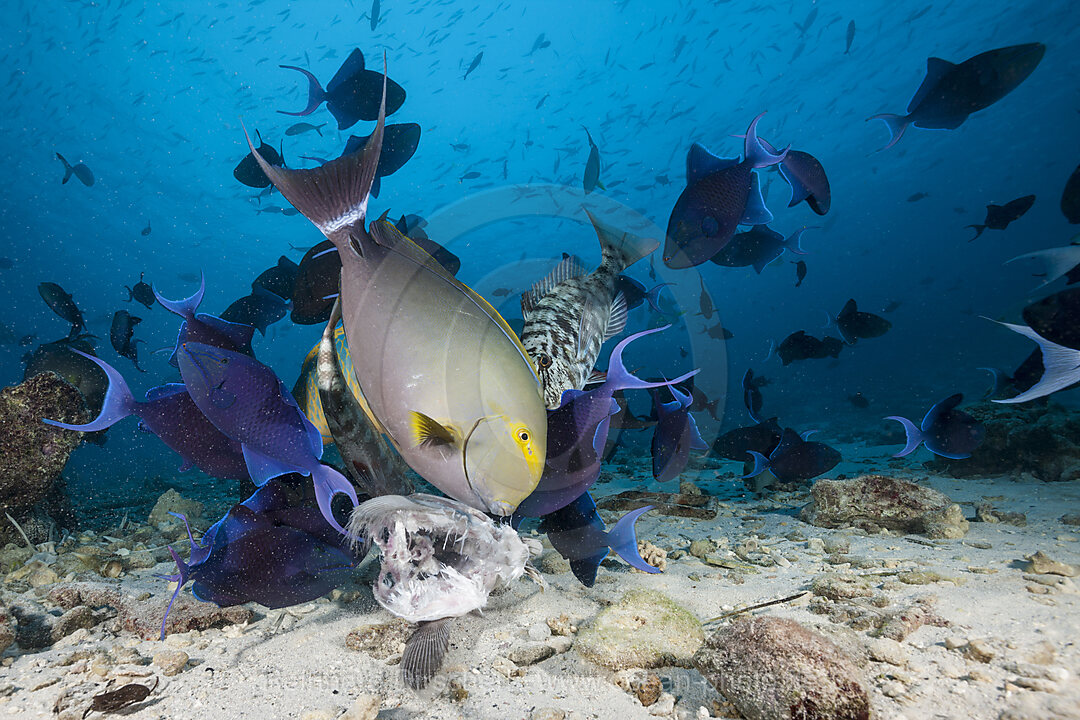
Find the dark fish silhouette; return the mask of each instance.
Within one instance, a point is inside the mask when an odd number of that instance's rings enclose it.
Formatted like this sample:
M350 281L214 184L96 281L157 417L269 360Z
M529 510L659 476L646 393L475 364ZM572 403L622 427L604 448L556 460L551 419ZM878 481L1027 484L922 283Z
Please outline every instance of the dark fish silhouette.
M308 106L300 112L277 111L283 114L294 116L306 116L311 114L324 102L337 121L339 130L346 130L360 120L373 121L378 118L383 88L383 74L372 70L367 70L362 52L358 49L354 49L324 90L317 79L310 71L294 66L282 65L278 67L299 71L308 79L309 87ZM406 93L400 85L387 78L386 89L385 114L388 116L397 111L405 101ZM269 162L260 147L260 155Z
M736 234L711 260L715 264L728 267L741 267L752 266L759 275L768 265L787 251L800 255L805 254L800 245L802 235L808 228L803 228L793 233L786 238L764 225L757 225L750 230Z
M742 161L716 157L700 144L693 144L687 156L687 187L679 196L669 219L663 258L669 268L682 269L698 265L713 257L728 244L740 224L764 225L772 221L772 216L765 207L760 191L756 174L751 170L781 163L786 154L771 154L755 134L760 115L751 123L744 137L744 157Z
M900 422L904 427L907 439L905 447L892 457L903 457L913 452L921 444L925 444L928 450L940 456L952 459L966 459L982 442L985 436L985 426L970 415L957 409L963 398L962 394L957 393L934 405L924 417L920 426L903 417L897 416L890 416L886 418Z
M130 302L133 300L142 304L148 308L152 308L156 301L152 287L143 281L144 273L140 273L140 278L134 287L124 286L130 294L126 301Z
M929 194L925 192L918 192L911 195L907 198L907 202L911 203L916 202L929 197Z
M751 450L767 457L775 449L780 442L783 431L779 425L776 418L772 418L767 421L753 425L734 429L723 434L714 440L712 447L712 452L724 458L735 461L746 462L751 459Z
M481 63L483 56L483 51L480 51L475 57L472 61L469 67L466 71L464 75L463 79L467 79L470 74L478 68ZM390 114L390 111L388 110L387 114Z
M861 391L857 391L854 395L849 395L847 399L854 407L862 409L868 408L869 400L865 397Z
M141 236L146 237L150 235L152 231L151 224L148 220L147 226L140 231Z
M594 142L587 128L584 128L587 134L587 138L589 146L589 152L583 177L583 188L586 195L592 192L598 187L606 191L606 189L599 177L600 176L601 166L598 147Z
M752 450L748 452L754 460L754 467L743 478L755 478L754 492L759 492L770 484L768 479L759 477L767 470L777 479L783 482L796 482L810 480L834 468L842 460L839 451L821 442L806 440L815 431L807 431L801 435L789 428L784 428L780 442L767 457L763 454Z
M682 393L673 386L667 386L674 399L670 402L661 403L659 399L660 390L654 391L654 400L657 418L651 445L653 476L658 482L665 482L675 478L685 469L689 461L691 449L703 451L710 449L701 436L694 418L689 411L692 401L692 395Z
M341 266L341 262L336 249L329 240L324 240L308 250L300 261L292 295L292 307L289 318L296 324L309 325L324 323L329 319L335 300L339 292Z
M1060 203L1061 209L1068 222L1072 224L1080 224L1080 166L1078 166L1070 176L1066 183Z
M299 267L296 263L284 256L280 256L276 265L263 271L251 282L252 289L261 288L285 300L292 298Z
M527 55L531 55L538 50L546 48L550 46L550 41L546 39L546 33L541 32L537 38L536 38L530 51Z
M847 26L846 35L846 45L844 54L849 54L856 32L855 20L851 20Z
M756 424L762 422L759 416L763 402L763 398L760 388L768 383L768 379L761 377L755 378L754 373L752 369L747 369L742 380L743 396L743 401L750 417Z
M800 260L795 262L796 268L797 281L794 287L800 287L806 276L807 272L807 266L805 261Z
M398 230L408 237L417 245L430 255L450 274L456 276L461 266L460 258L455 254L430 238L423 229L427 224L427 220L415 214L403 215L395 225Z
M315 125L304 122L299 122L286 129L284 134L287 136L295 136L314 131L322 138L321 128L325 126L326 123Z
M139 372L146 372L138 366L137 352L137 342L144 342L140 340L133 340L134 326L142 322L142 319L131 315L125 310L119 310L114 313L111 324L110 333L110 341L117 354L130 360Z
M270 186L270 180L259 166L253 155L249 152L238 164L233 171L234 178L247 186L257 188L265 188ZM255 133L259 143L259 154L266 159L269 164L284 167L284 160L281 154L262 140L260 133L257 129Z
M73 166L58 152L54 154L63 164L65 174L61 182L65 184L70 180L73 175L81 181L86 186L90 186L94 185L95 179L91 170L84 163L78 163Z
M890 141L883 149L891 147L902 137L908 125L929 129L956 129L973 113L986 108L1003 98L1022 83L1035 69L1045 54L1046 46L1040 43L1030 43L987 51L958 64L932 57L927 60L927 76L907 107L907 115L879 114L868 118L884 120L890 134Z
M289 310L287 301L275 294L266 290L259 286L254 286L251 294L238 299L228 306L220 317L226 322L254 327L264 336L268 326L284 318Z
M86 327L82 313L76 305L71 295L56 283L48 282L43 282L38 285L38 292L47 305L60 317L71 324L69 338L73 338L81 333Z
M374 32L378 23L380 16L380 0L373 0L370 16L370 29Z
M371 192L372 196L377 197L381 186L380 178L388 176L398 171L416 152L421 137L421 127L413 122L403 124L389 124L384 127L382 147ZM342 156L360 151L365 147L370 136L353 136L348 139Z
M793 207L804 200L817 215L825 215L831 207L831 188L823 166L813 155L803 151L788 149L785 157L778 165L780 174L788 184L792 192L788 207ZM772 154L777 154L777 150L765 140L761 139L762 144Z
M621 292L625 299L628 311L633 309L647 302L652 309L659 314L664 314L658 305L659 299L659 293L670 283L661 283L648 290L641 282L622 274L616 277L614 289L617 294Z
M1032 206L1036 198L1036 195L1029 195L1011 201L1002 206L992 204L987 206L986 217L983 224L970 225L966 226L975 230L975 236L968 241L970 242L978 238L986 229L1003 230L1007 228L1010 223L1015 221L1024 215Z
M799 330L786 337L776 349L776 353L780 358L783 365L787 366L792 362L813 359L837 358L843 348L843 342L839 339L829 336L821 339L808 335L804 330Z
M1030 304L1023 309L1022 316L1027 325L1037 334L1055 344L1080 351L1080 288L1071 288L1063 290Z
M849 299L835 319L835 323L844 341L850 344L855 344L858 339L866 339L878 337L886 333L891 327L891 322L875 314L858 310L855 299Z

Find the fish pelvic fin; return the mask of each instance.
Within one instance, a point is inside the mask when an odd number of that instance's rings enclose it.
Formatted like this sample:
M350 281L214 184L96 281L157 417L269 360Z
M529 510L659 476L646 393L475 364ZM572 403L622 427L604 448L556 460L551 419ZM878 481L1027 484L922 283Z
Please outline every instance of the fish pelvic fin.
M640 555L638 549L635 528L636 519L654 507L650 505L629 512L623 516L607 534L608 545L618 556L633 567L644 572L652 574L661 572L661 570L647 563Z
M598 237L604 259L613 258L616 274L655 251L660 245L659 241L653 238L644 238L625 231L620 231L605 224L586 209L584 209Z
M278 110L278 113L293 116L307 116L314 112L326 98L325 92L316 77L309 71L299 67L284 65L279 65L280 68L287 69L291 69L302 73L307 79L309 84L308 95L308 104L306 108L299 112L293 112Z
M449 633L451 617L433 621L422 623L406 643L401 662L401 672L404 683L413 690L422 690L440 669L449 645Z
M889 149L897 143L903 135L911 121L909 115L903 115L884 113L871 116L868 120L882 120L885 124L890 135L889 141L884 147L880 148L879 152Z
M286 199L318 228L341 251L350 246L358 253L363 254L362 243L367 235L363 230L370 192L375 178L384 135L387 78L384 59L383 93L376 127L362 150L334 159L320 167L309 169L292 169L270 165L256 150L245 130L250 151L262 170ZM358 226L361 232L353 231Z
M906 445L901 451L893 455L894 458L904 457L914 452L923 441L924 437L921 429L908 419L900 416L889 416L884 419L889 419L897 421L903 425L906 435Z
M102 360L96 357L72 348L72 351L94 362L104 371L108 379L109 384L101 410L98 416L90 422L83 425L63 423L47 419L41 420L46 424L64 429L85 432L96 432L107 428L132 414L136 408L136 402L125 380L117 370Z

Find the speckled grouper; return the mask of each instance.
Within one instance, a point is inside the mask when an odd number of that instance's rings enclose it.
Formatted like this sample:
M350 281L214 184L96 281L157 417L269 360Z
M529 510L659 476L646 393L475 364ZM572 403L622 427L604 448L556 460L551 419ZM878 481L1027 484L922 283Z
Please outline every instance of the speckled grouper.
M543 384L545 402L552 411L560 406L563 392L571 389L582 390L592 374L602 343L622 332L626 325L627 309L625 298L615 288L617 277L629 266L653 252L659 245L658 241L619 231L604 224L587 211L603 250L601 263L595 271L587 274L578 259L572 256L565 259L546 277L521 296L521 306L525 322L521 339Z

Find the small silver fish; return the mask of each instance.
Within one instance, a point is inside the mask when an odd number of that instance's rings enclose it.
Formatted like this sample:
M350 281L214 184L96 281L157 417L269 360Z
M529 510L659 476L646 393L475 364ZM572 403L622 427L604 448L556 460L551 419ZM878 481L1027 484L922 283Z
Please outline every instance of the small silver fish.
M448 646L450 619L484 607L491 592L527 574L540 583L540 575L528 562L542 550L537 540L524 541L510 525L497 524L478 510L452 499L423 494L406 496L386 495L362 503L354 509L346 532L356 543L371 542L381 553L380 573L372 588L377 603L396 616L422 625L407 641L401 664L403 679L411 687L421 689L439 669Z
M589 379L604 341L622 332L626 326L627 310L625 298L615 290L616 277L630 265L653 252L659 245L659 241L619 231L605 225L586 211L600 241L602 252L601 266L588 275L577 258L567 257L544 279L536 283L530 291L522 294L521 304L524 322L521 340L543 384L546 406L553 410L560 406L563 392L571 389L582 390Z

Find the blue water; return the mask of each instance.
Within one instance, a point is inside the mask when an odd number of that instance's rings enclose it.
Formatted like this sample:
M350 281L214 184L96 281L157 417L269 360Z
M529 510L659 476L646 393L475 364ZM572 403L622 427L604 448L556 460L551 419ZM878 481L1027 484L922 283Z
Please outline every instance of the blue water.
M737 384L747 366L770 378L766 409L794 425L880 431L884 414L920 415L932 403L956 390L976 398L987 384L980 367L1012 367L1030 352L1030 343L979 317L1014 318L1036 284L1028 268L1001 264L1020 253L1067 244L1073 233L1056 204L1080 153L1075 79L1080 73L1080 14L1067 2L719 2L383 2L378 27L370 30L366 3L264 3L8 2L1 11L4 110L0 118L6 181L0 200L0 254L15 264L1 273L4 327L45 342L65 335L68 328L37 297L37 283L56 281L75 296L107 360L120 368L136 391L177 378L163 356L145 353L175 341L177 317L121 302L140 272L169 298L189 295L197 285L180 277L205 272L208 288L203 311L220 312L283 253L294 260L322 237L304 217L256 212L255 191L234 181L231 170L247 151L242 128L257 129L296 167L301 155L335 157L350 134L368 134L373 122L340 133L325 106L303 120L324 126L323 135L282 136L295 119L276 113L305 105L306 82L278 64L306 66L325 84L355 46L374 68L385 53L390 74L409 94L393 122L418 122L424 131L416 156L384 185L369 214L441 216L457 208L465 218L462 234L446 244L462 258L461 278L484 293L512 281L515 291L499 307L515 316L518 292L537 280L563 252L577 253L591 266L600 258L593 231L565 213L517 216L500 204L495 221L468 223L519 185L580 187L588 150L583 124L600 147L607 199L662 228L683 185L685 151L695 140L731 157L741 152L735 135L764 110L760 131L775 144L792 144L819 157L833 185L833 210L820 219L803 204L787 210L787 186L773 173L764 174L778 232L817 225L805 238L809 276L798 289L788 255L762 274L710 265L676 272L655 264L688 314L676 328L636 345L630 365L671 376L698 366L712 398L726 394L724 426L702 417L706 436L745 422ZM870 114L904 111L932 55L958 61L994 47L1036 41L1049 47L1040 66L1014 93L953 131L910 130L895 148L878 153L888 136ZM90 504L213 481L176 472L177 458L128 420L110 431L106 447L81 447L67 471L74 490ZM846 351L838 360L781 366L764 360L768 344L800 328L819 336L826 312L835 314L850 296L872 312L900 300L889 334ZM291 384L320 330L284 321L256 340L256 353ZM109 319L121 307L140 315L144 376L113 353L107 342ZM963 226L982 221L985 205L1035 193L1034 209L1005 232L989 231L973 244ZM700 275L734 339L720 344L702 335L696 308ZM96 185L64 184L55 151L94 170ZM0 381L21 381L23 348L9 343L0 356ZM870 411L854 411L844 398L859 390L872 400ZM795 28L815 6L819 13L803 40ZM843 54L848 21L858 26L850 55ZM645 310L635 310L629 329L645 327ZM463 73L480 50L483 62L466 80ZM644 261L629 273L651 285ZM542 31L551 46L528 52ZM288 207L278 194L261 203Z

